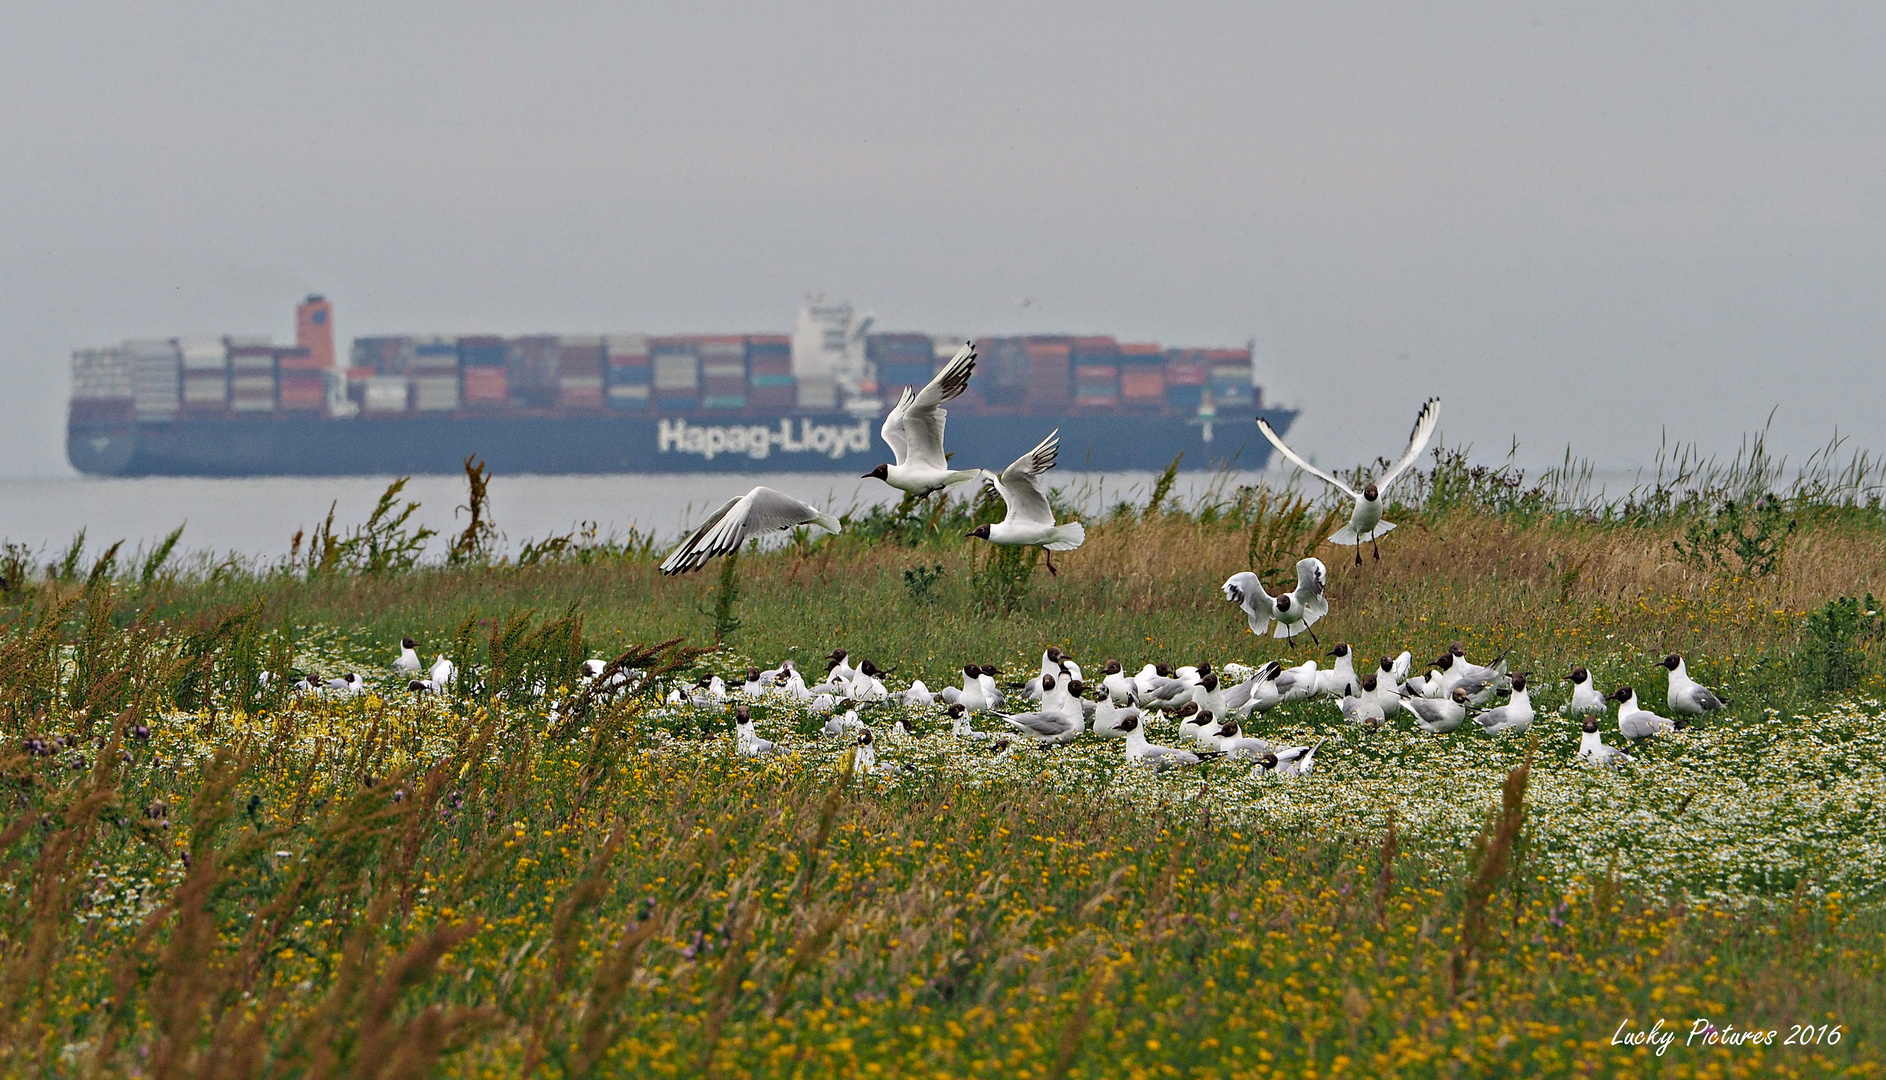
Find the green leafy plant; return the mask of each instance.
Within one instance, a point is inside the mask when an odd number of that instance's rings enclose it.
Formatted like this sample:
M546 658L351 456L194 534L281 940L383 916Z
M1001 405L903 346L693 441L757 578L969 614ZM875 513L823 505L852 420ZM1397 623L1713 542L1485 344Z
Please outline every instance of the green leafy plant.
M1869 592L1863 600L1847 596L1831 600L1808 616L1807 637L1798 654L1802 679L1810 691L1825 694L1839 693L1857 686L1866 672L1867 657L1860 647L1860 641L1878 641L1886 631L1886 625L1874 596Z
M1020 547L990 544L980 558L971 578L971 586L976 602L984 611L994 614L1009 614L1022 610L1031 591L1033 573L1042 549L1035 547Z
M715 649L722 648L725 639L741 626L741 621L735 614L741 590L738 570L739 550L734 550L723 558L718 580L711 597L710 606L702 612L709 617L713 629Z
M185 528L185 524L181 524L151 550L145 557L139 570L139 580L141 584L151 584L158 580L181 538Z
M1170 462L1157 479L1143 516L1150 518L1158 516L1175 483L1180 464L1184 454L1183 450Z
M937 596L931 591L944 574L944 567L941 563L927 567L920 564L915 567L904 570L902 574L905 587L913 602L922 605L936 602Z
M325 521L316 530L309 544L308 572L311 577L330 573L387 574L411 570L423 555L426 543L437 532L424 526L409 526L410 519L421 507L416 501L399 506L399 496L410 478L402 476L389 485L364 523L341 536L336 535L334 521L336 503L331 505Z
M1775 495L1765 494L1751 500L1725 500L1715 512L1689 522L1682 537L1671 542L1676 553L1685 564L1697 570L1713 570L1752 579L1769 577L1780 572L1787 544L1799 525Z
M485 462L470 454L464 460L463 467L468 481L468 496L466 504L455 509L455 515L462 510L467 516L467 526L454 540L447 554L447 562L452 565L471 564L487 560L498 535L490 516L488 489L490 474Z

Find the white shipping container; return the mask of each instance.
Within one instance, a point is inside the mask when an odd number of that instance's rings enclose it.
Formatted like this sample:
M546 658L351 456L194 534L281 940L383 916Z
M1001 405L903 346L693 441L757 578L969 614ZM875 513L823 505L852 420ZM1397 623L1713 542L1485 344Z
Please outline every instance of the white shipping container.
M459 381L456 376L438 377L432 375L413 378L413 407L419 411L452 411L457 409L459 404Z
M745 352L744 342L707 342L696 345L696 350L703 360L713 359L744 358Z
M276 366L273 354L233 354L230 358L231 371L236 373L267 374L272 378Z
M251 412L274 411L276 403L272 390L268 395L237 395L232 397L229 408L233 412Z
M810 376L800 376L797 381L797 402L800 408L813 409L830 409L837 406L836 381L830 377Z
M697 358L691 354L671 355L655 356L653 364L653 385L658 389L691 390L698 387L699 376Z
M561 335L558 343L563 346L576 347L598 347L603 345L603 337L599 335Z
M559 380L562 390L600 390L603 385L603 379L599 376L588 376L562 375Z
M724 378L745 379L747 372L744 360L728 361L723 359L710 360L704 358L700 367L704 378Z
M628 385L614 385L607 388L607 395L611 401L644 403L648 400L650 393L650 387L643 385L634 386Z
M165 352L154 349L142 349L134 353L133 386L137 414L143 418L163 418L175 415L179 407L179 360L174 348Z
M119 348L77 350L72 355L72 398L80 400L125 400L135 397L132 359Z
M226 345L219 339L180 339L178 344L183 368L187 371L223 371L227 366L228 353Z
M228 398L228 379L220 372L204 374L186 374L183 384L183 402L192 405L222 405Z
M271 374L236 374L231 379L231 391L238 395L266 395L272 399L275 392L275 377Z
M409 404L409 384L405 376L372 376L364 380L364 409L370 413L406 412Z
M648 343L646 335L638 334L605 335L604 344L607 355L612 361L618 358L645 358L648 354Z

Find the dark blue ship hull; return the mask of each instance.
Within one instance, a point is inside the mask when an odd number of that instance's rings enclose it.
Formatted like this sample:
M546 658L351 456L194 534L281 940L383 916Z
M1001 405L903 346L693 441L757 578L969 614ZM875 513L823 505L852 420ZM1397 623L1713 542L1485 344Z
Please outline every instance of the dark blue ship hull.
M394 475L456 473L467 456L478 456L497 474L572 474L744 472L862 473L892 456L876 432L881 421L838 415L729 416L521 415L454 415L347 419L219 416L160 423L73 417L68 424L68 458L81 473L118 476ZM1005 415L964 411L949 417L947 439L956 462L1003 468L1056 427L1061 433L1059 466L1078 471L1160 470L1183 452L1186 469L1263 469L1271 450L1246 411L1209 418L1182 415L1089 413ZM1265 409L1258 412L1283 432L1298 415L1291 410Z

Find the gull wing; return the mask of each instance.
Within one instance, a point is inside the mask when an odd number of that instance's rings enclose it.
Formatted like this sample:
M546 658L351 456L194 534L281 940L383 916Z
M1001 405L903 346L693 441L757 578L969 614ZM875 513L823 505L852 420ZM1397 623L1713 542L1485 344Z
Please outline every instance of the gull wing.
M1265 419L1259 417L1256 422L1260 430L1279 452L1298 467L1339 490L1352 499L1359 499L1358 493L1331 475L1313 466L1286 445Z
M1319 618L1329 610L1325 592L1327 577L1327 569L1320 559L1310 557L1299 561L1297 565L1298 585L1295 594L1308 616L1307 622Z
M947 365L921 390L912 395L907 388L904 400L900 402L902 438L907 444L908 462L938 469L948 468L944 450L944 430L947 413L940 405L958 396L964 391L973 372L977 356L972 342L966 342ZM906 464L906 453L899 453L898 464Z
M1075 722L1069 715L1057 712L1034 712L1032 713L1005 715L1003 719L1025 732L1041 737L1053 737L1066 734L1072 727Z
M710 559L737 550L749 536L814 523L830 528L835 522L829 516L802 501L760 485L743 496L727 502L686 541L662 563L661 572L669 574L697 569Z
M999 474L991 474L987 477L1005 501L1007 511L1003 522L1025 522L1052 526L1054 522L1052 509L1039 484L1038 477L1054 467L1058 454L1058 428L1036 447L1019 458Z
M1234 575L1226 581L1222 587L1227 600L1240 605L1247 615L1247 621L1252 634L1261 635L1267 630L1275 615L1275 602L1264 589L1259 578L1253 573L1246 571Z
M1417 416L1407 448L1402 457L1376 482L1378 490L1383 491L1411 466L1429 442L1438 424L1439 396L1426 400Z
M886 416L880 430L880 435L893 451L895 463L900 465L904 464L908 453L908 444L904 425L907 412L915 396L914 390L906 387L897 403Z

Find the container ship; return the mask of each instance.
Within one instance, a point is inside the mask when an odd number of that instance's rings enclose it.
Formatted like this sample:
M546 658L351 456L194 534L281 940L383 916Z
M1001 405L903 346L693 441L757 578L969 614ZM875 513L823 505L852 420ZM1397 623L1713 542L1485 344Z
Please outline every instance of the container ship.
M863 472L891 456L876 429L904 386L923 386L962 343L962 338L875 331L875 319L847 304L807 298L791 334L375 336L355 338L341 365L330 302L316 294L298 305L294 346L244 336L135 340L73 353L67 441L68 460L82 473L117 476L389 475L457 472L472 457L499 474L752 472ZM948 443L957 461L1001 468L1054 428L1061 430L1061 467L1086 471L1159 470L1183 452L1185 468L1264 468L1270 448L1251 420L1259 414L1286 431L1297 412L1265 406L1253 376L1251 348L1171 348L1102 336L1031 335L978 339L978 365L967 391L948 405Z

